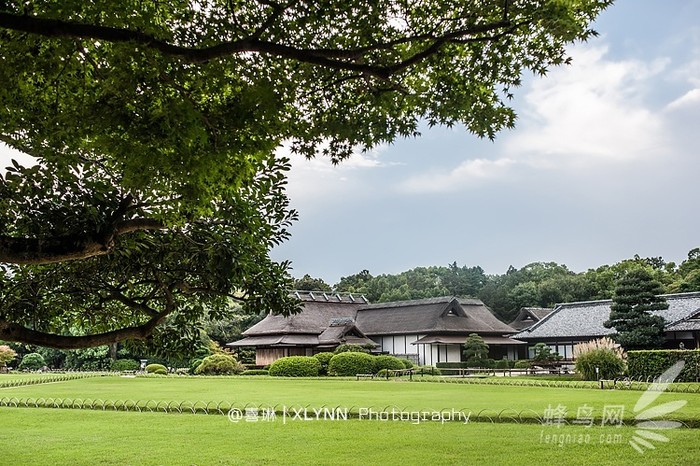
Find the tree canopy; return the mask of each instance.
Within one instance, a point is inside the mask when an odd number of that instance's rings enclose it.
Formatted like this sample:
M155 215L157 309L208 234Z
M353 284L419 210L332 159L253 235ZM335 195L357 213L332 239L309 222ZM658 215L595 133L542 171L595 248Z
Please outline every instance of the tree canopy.
M663 317L650 313L654 311L667 309L669 305L664 298L659 296L664 291L662 286L646 269L638 268L630 271L619 280L616 287L609 319L603 324L609 328L615 328L616 334L612 338L627 350L640 349L657 349L663 347L665 340L664 330L665 324Z
M282 145L308 157L325 156L337 163L357 151L416 134L419 122L444 125L462 124L477 136L493 138L499 130L513 126L516 116L507 103L526 70L542 75L552 66L567 63L566 44L593 36L590 23L612 1L596 0L379 1L370 2L282 0L175 0L156 2L87 2L56 0L0 1L0 142L35 158L37 165L29 168L16 164L0 178L0 309L0 339L67 348L108 344L125 339L147 339L182 346L195 337L198 319L209 313L214 320L224 315L231 300L242 300L249 311L295 312L295 302L284 292L290 283L286 264L270 261L268 247L285 239L294 216L284 194L286 160L274 154Z
M335 292L349 292L364 296L372 302L382 302L448 296L480 298L503 322L511 322L522 307L552 307L558 303L607 299L613 296L620 279L632 270L645 269L661 286L659 293L671 293L700 291L700 250L695 248L688 252L688 258L679 264L667 262L661 257L642 258L638 255L611 265L607 264L578 273L573 272L565 265L552 262L534 262L517 269L512 266L503 274L486 274L480 266L460 266L455 262L446 266L419 267L396 274L373 275L367 270L340 279L331 289ZM321 279L312 279L325 284Z

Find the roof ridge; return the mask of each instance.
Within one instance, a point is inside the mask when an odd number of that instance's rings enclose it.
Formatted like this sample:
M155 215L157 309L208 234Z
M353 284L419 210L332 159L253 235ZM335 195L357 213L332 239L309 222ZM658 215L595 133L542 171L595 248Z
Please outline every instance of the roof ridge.
M358 310L372 310L384 308L416 306L428 304L439 304L443 303L447 304L459 299L453 296L442 296L443 297L420 298L422 299L411 300L393 301L385 302L369 303L362 307Z
M301 290L290 290L289 294L305 302L327 302L347 304L370 304L369 300L362 294L354 294L350 292L332 292Z

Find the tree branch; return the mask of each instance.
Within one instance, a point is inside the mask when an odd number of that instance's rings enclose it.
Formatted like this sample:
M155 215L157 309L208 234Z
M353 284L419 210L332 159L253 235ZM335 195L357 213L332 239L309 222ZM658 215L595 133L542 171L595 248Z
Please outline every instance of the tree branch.
M12 263L20 265L38 265L85 259L110 253L114 247L114 240L119 236L138 231L157 230L163 229L164 225L157 220L145 218L137 218L128 220L116 222L112 230L105 233L91 233L79 235L71 235L48 238L18 238L4 235L0 235L0 263Z
M36 34L48 37L61 37L86 38L116 43L130 42L156 50L167 56L177 57L186 62L198 63L243 53L255 52L322 66L327 68L365 73L383 79L388 79L392 74L420 61L436 51L446 43L477 34L481 34L512 26L511 21L506 19L491 23L475 25L433 37L429 35L417 35L355 49L344 50L324 49L302 49L277 43L259 40L260 30L251 36L228 42L223 42L209 47L195 48L176 45L139 31L113 27L72 22L26 15L22 16L0 12L0 28ZM386 65L376 65L359 63L355 61L358 56L373 51L390 49L401 43L428 41L433 42L422 51L397 63ZM274 13L268 20L276 20Z
M143 340L149 337L157 326L171 313L169 309L154 317L144 324L136 327L129 327L104 333L80 336L72 336L52 334L33 330L12 322L0 320L0 339L5 340L60 349L75 349L113 344L125 340Z

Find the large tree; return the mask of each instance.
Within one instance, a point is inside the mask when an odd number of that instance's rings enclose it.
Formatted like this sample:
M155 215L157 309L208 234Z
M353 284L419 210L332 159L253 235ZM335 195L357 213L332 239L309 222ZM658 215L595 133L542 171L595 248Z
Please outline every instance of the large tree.
M243 300L248 309L294 312L294 303L283 290L288 286L287 264L270 261L267 248L284 239L293 216L283 192L286 161L273 154L282 145L309 157L324 155L337 163L355 151L416 133L420 121L446 125L462 124L478 136L493 137L499 129L514 126L515 114L506 102L526 69L543 75L550 66L567 63L566 44L591 37L590 22L612 1L592 0L375 1L369 2L283 0L174 0L157 2L40 0L0 2L0 141L35 158L39 165L29 168L16 165L0 181L0 338L65 348L107 344L124 339L152 339L181 346L194 337L197 323L204 314L222 318L231 299Z
M663 288L660 283L656 281L648 270L642 267L631 270L618 281L613 298L609 320L603 324L608 328L614 328L617 332L612 338L627 350L640 349L657 349L663 347L665 340L664 334L665 320L660 316L651 312L667 309L668 304L663 296L658 296L663 293Z

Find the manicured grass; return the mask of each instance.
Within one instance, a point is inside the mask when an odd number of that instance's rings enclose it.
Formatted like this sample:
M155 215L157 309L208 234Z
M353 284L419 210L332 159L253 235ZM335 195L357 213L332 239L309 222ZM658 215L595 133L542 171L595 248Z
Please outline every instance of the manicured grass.
M626 421L633 423L633 409L643 392L631 391L396 381L359 381L344 379L281 379L265 377L192 378L182 377L144 378L100 377L0 389L0 398L47 398L179 401L225 401L239 405L289 406L289 417L277 413L271 420L260 417L254 422L244 416L232 422L227 416L215 415L38 408L0 407L0 442L3 446L0 464L113 465L307 464L311 465L398 464L534 464L695 464L700 463L699 429L675 429L655 432L665 435L669 441L651 440L652 449L640 454L628 444L639 431L637 427L602 426L600 419L604 406L624 405ZM471 416L468 422L424 422L387 419L316 420L312 409L307 418L292 415L300 406L322 407L367 408L390 411L392 406L404 411L460 410ZM528 411L541 418L547 407L566 406L568 419L573 422L580 406L592 407L597 421L590 427L568 425L472 422L478 413ZM689 403L670 418L700 421L700 394L662 393L651 406L682 399Z
M639 391L559 388L468 384L407 382L403 381L363 381L330 379L286 379L249 377L205 378L190 377L145 378L98 377L48 384L5 388L0 390L0 398L47 398L105 400L219 402L223 401L240 405L334 407L338 406L357 409L361 407L441 410L454 409L486 414L492 416L506 410L508 414L524 412L526 417L542 417L548 407L562 406L567 408L566 418L576 418L578 407L585 406L593 408L596 419L601 416L606 405L623 405L625 419L630 420L635 416L633 409L643 392ZM700 394L663 393L654 404L686 399L687 405L668 416L673 419L695 421L700 420Z
M700 444L695 430L681 429L663 432L671 440L666 443L655 443L656 449L641 455L626 443L634 434L634 428L547 426L508 424L492 424L426 423L418 425L402 422L360 421L297 421L284 424L280 421L230 423L225 416L198 416L192 415L8 408L0 410L2 425L0 437L3 446L2 459L3 464L97 465L102 464L143 465L280 464L486 464L490 465L511 464L638 464L644 460L658 464L693 464L700 460ZM555 434L571 441L589 436L587 444L560 443L548 436Z

